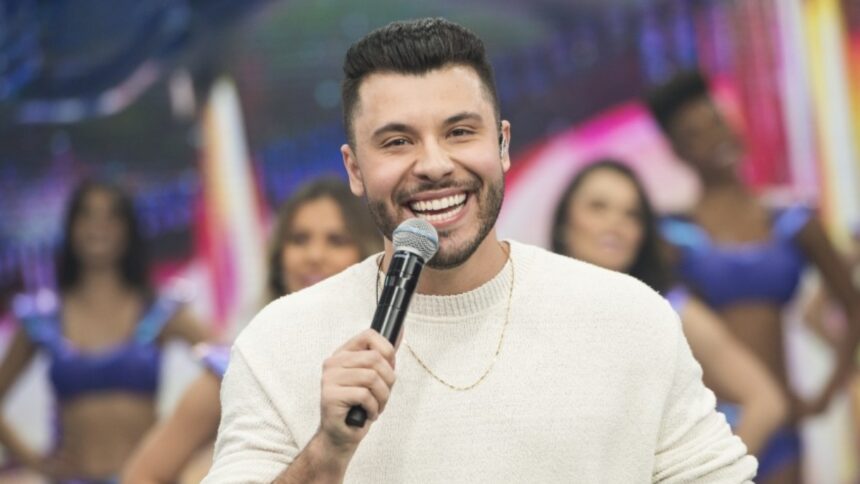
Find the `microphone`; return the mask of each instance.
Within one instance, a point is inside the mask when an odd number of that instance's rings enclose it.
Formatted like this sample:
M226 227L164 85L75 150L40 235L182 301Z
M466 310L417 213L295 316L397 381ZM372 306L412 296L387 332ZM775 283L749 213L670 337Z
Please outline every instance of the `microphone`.
M394 345L397 339L424 264L434 256L438 249L438 235L434 227L424 219L412 218L401 223L394 231L392 237L394 252L385 279L382 292L370 327L379 333ZM355 427L363 427L367 417L366 411L360 405L351 406L346 418L346 424Z

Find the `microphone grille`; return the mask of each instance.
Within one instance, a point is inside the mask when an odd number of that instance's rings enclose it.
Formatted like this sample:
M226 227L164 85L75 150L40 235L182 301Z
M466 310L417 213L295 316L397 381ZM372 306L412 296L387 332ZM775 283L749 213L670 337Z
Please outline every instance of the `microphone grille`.
M402 250L407 250L416 254L423 258L425 262L429 261L436 253L439 245L437 232L433 226L425 220L418 218L411 218L401 223L393 232L392 239L395 251Z

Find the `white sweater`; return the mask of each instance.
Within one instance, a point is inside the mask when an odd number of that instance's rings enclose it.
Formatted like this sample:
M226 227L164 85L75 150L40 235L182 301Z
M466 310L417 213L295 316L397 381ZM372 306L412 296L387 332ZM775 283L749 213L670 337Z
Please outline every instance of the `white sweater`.
M725 482L748 482L755 474L756 462L715 409L715 397L701 382L701 369L691 354L675 313L661 297L633 278L518 243L511 242L515 279L509 325L496 364L482 383L469 391L453 391L431 378L402 344L397 355L397 378L387 407L360 445L347 470L346 482L376 483ZM372 257L321 283L272 303L257 316L236 341L222 388L222 419L217 440L215 460L206 483L269 483L283 471L310 440L319 424L321 362L339 346L369 325L375 308L376 257ZM510 262L494 279L469 293L453 296L415 295L404 328L406 341L437 375L456 385L467 385L478 379L493 358L505 318L511 277Z

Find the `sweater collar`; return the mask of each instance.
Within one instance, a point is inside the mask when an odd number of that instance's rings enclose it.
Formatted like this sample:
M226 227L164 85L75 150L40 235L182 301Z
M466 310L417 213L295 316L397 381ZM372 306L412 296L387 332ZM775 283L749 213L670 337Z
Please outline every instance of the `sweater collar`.
M516 244L510 243L510 256L507 262L497 274L487 282L472 290L463 293L451 295L431 295L415 293L412 298L410 305L409 312L414 315L434 318L457 318L477 314L506 301L510 295L511 287L512 264L517 257L519 249ZM381 291L385 275L382 271L377 271L378 290ZM376 269L381 254L369 258Z

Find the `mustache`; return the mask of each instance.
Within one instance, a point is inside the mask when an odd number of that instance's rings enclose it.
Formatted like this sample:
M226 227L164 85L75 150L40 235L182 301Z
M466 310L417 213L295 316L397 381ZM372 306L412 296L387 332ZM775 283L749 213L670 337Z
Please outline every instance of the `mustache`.
M470 180L458 181L453 180L438 182L422 182L415 186L399 191L395 194L394 200L399 204L404 204L418 194L423 192L436 190L455 189L467 192L477 192L481 187L481 182L475 178Z

